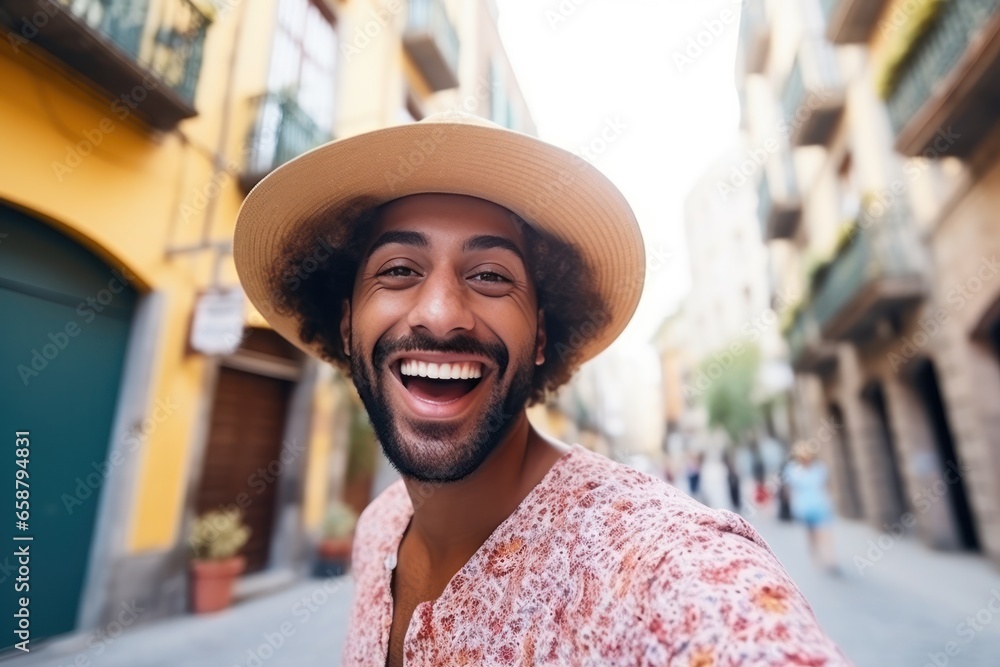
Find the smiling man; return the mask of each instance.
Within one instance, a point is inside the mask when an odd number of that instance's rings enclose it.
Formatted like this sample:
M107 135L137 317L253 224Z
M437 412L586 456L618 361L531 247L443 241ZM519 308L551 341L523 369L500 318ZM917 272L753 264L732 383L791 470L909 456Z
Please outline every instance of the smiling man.
M644 274L643 247L636 220L620 192L590 164L543 142L464 115L447 114L330 143L281 167L254 189L241 209L233 250L238 273L250 299L277 331L308 352L350 372L387 457L403 478L372 502L358 522L353 559L355 594L343 665L842 665L848 662L819 628L809 606L756 531L736 514L708 509L660 481L534 430L525 409L567 381L577 366L606 348L625 327L638 302ZM403 179L399 164L415 165Z

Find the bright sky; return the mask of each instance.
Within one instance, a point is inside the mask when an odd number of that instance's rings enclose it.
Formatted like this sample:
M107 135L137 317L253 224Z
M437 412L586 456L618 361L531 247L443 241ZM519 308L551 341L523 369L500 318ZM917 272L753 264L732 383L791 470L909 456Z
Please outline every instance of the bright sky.
M498 0L500 31L509 56L542 138L573 152L588 144L611 122L624 126L620 136L593 162L623 191L636 213L643 230L649 269L640 309L618 344L630 345L648 341L664 317L673 311L689 287L683 232L683 203L687 192L710 165L736 140L739 108L733 84L740 0Z

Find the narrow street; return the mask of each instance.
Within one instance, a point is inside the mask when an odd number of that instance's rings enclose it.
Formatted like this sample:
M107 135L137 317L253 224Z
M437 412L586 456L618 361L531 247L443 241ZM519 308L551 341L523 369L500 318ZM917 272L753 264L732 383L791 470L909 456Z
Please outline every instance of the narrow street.
M75 636L52 642L30 656L12 659L8 664L29 667L262 667L299 667L339 665L352 589L350 577L307 580L279 593L245 601L225 611L205 616L187 616L130 628L114 640L94 642L89 635Z
M1000 614L989 608L1000 609L1000 575L982 558L931 552L912 539L888 540L865 525L840 520L836 529L838 555L845 573L838 579L814 570L807 556L804 532L797 526L758 516L754 522L812 604L820 622L859 667L914 667L956 665L968 667L996 667L1000 648ZM197 667L323 666L338 665L351 591L350 578L305 581L281 593L244 602L226 612L204 617L184 617L129 629L100 652L87 646L87 637L55 642L29 657L14 659L11 664L39 667L95 666L100 667Z
M823 627L859 667L914 667L956 665L971 667L996 667L1000 662L1000 611L1000 585L1000 574L983 558L932 552L913 539L893 539L855 521L839 521L835 530L838 558L844 575L836 578L816 570L809 561L804 528L770 519L753 521L812 605ZM952 641L952 657L945 653Z

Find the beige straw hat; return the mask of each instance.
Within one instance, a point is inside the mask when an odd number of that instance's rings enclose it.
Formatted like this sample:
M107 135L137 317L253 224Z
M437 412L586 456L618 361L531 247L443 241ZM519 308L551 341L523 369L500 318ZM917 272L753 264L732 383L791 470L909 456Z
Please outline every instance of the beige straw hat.
M608 311L593 314L594 326L581 332L581 361L594 357L619 335L632 316L640 298L645 271L644 243L634 214L620 191L589 162L567 151L469 114L446 112L427 117L421 122L381 129L327 143L284 164L265 177L247 196L238 214L233 251L237 274L250 301L278 333L311 355L322 358L320 347L300 340L298 318L280 313L274 302L273 268L290 236L316 232L313 222L319 216L335 225L338 210L361 198L379 204L418 193L447 193L474 196L505 207L539 229L575 246L586 261L595 288L601 295Z

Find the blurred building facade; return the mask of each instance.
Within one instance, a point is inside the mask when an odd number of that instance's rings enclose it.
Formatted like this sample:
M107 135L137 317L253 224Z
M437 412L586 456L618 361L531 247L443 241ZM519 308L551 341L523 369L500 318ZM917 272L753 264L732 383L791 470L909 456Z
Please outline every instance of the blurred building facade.
M0 7L5 36L0 42L0 142L5 159L0 169L0 304L8 323L3 329L3 416L33 434L33 529L46 544L34 565L51 576L34 586L35 638L103 627L129 602L143 609L139 622L186 610L187 531L195 516L212 508L238 506L253 531L238 595L246 595L306 572L327 504L342 492L347 446L348 387L339 374L283 341L242 298L229 252L238 207L248 190L278 165L332 138L420 118L436 111L460 109L533 134L532 120L498 37L493 1L417 0L266 0L251 3L223 0L67 1L11 0Z
M628 463L645 471L660 474L661 450L664 427L661 417L661 382L656 351L652 345L641 346L617 343L597 357L584 363L566 384L548 395L545 402L529 408L528 415L533 425L545 433L568 443L578 443L591 450L618 461Z
M704 430L707 426L702 406L705 393L711 384L723 378L736 357L752 349L760 354L760 366L755 385L756 400L768 407L767 421L772 435L787 433L787 418L782 401L791 381L778 324L780 315L773 307L767 253L761 244L752 192L745 188L719 186L737 172L748 147L741 142L718 160L699 180L686 197L684 215L685 238L691 271L691 288L677 313L663 324L656 337L665 378L679 373L680 381L673 377L664 385L681 391L680 401L666 392L667 414L675 412L683 404L687 430Z
M863 517L880 530L908 530L936 549L981 551L1000 563L1000 271L995 258L1000 246L1000 176L998 111L995 94L1000 82L1000 3L988 0L915 3L895 1L815 0L792 4L754 0L743 5L737 78L743 109L743 127L750 141L744 175L757 186L759 223L770 253L776 295L795 295L783 325L796 380L794 421L797 437L819 443L832 470L839 511L847 517Z

